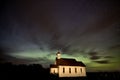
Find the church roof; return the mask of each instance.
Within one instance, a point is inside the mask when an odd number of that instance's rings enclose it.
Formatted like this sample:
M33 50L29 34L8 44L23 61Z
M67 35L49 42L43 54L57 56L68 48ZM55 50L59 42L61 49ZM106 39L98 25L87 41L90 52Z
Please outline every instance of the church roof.
M58 65L51 64L50 67L55 68L59 67L58 66Z
M60 58L62 59L56 59L56 65L60 65L73 66L81 66L86 67L84 66L86 65L81 62L79 62L74 59Z
M75 59L63 58L58 58L58 54L57 56L56 58L56 62L55 63L57 64L51 64L50 67L55 68L56 68L60 65L65 66L80 66L85 67L85 64L80 61L76 61ZM56 53L59 54L61 53L59 52Z

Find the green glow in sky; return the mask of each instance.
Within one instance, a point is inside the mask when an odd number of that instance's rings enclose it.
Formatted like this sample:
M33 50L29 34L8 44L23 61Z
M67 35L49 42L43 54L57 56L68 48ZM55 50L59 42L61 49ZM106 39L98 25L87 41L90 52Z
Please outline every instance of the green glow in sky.
M87 54L78 53L74 53L74 55L72 54L73 55L69 54L61 53L61 57L64 58L73 58L77 60L78 61L82 61L86 66L87 71L107 71L111 70L109 71L119 70L120 64L119 65L120 59L119 61L119 57L118 55L120 54L111 54L113 57L114 58L106 59L103 58L104 56L101 58L97 60L91 60L89 55ZM34 63L41 64L45 67L49 67L49 65L54 63L56 56L56 52L58 51L48 51L50 50L46 51L36 50L32 50L30 51L26 51L17 53L13 53L11 56L15 57L19 59L25 59L30 60L33 62L28 62L28 64L30 63ZM94 61L101 61L103 60L107 60L110 62L108 63L98 63Z

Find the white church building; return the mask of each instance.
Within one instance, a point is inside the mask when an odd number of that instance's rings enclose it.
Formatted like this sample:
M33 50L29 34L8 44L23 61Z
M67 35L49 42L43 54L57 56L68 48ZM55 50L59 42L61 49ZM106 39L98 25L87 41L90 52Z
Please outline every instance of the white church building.
M57 55L56 59L55 64L51 64L50 67L50 74L55 74L59 76L57 77L85 77L86 75L86 68L85 64L84 64L80 61L76 61L75 59L63 58L61 58L61 53L60 52L56 52L58 53L55 55Z

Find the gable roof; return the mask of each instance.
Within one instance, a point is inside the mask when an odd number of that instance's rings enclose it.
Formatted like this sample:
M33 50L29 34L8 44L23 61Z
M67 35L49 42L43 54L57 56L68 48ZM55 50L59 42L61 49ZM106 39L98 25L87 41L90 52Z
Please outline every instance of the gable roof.
M59 67L58 66L58 65L51 64L50 67L55 68Z
M73 66L81 66L86 67L84 66L86 65L81 62L79 62L74 59L60 58L62 59L56 59L56 65L60 65Z

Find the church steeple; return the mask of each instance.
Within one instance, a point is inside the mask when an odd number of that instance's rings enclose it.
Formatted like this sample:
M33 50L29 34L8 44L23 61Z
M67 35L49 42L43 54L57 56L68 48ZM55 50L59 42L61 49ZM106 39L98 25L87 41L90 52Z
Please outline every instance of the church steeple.
M56 55L57 57L55 58L60 59L61 57L61 52L59 50Z

